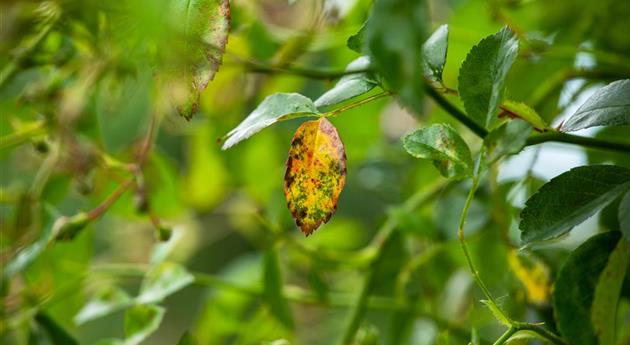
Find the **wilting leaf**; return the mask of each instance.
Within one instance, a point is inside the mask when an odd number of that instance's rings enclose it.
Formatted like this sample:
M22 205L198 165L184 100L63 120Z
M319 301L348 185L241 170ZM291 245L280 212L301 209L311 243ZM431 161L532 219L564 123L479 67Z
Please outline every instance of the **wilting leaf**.
M124 308L132 303L131 297L122 289L115 287L107 287L98 292L79 312L74 319L75 324L80 325L91 320L104 316Z
M518 119L514 119L503 124L490 132L483 141L488 148L488 161L493 162L502 157L508 155L515 154L521 151L525 145L528 137L532 131L532 126L528 122Z
M309 235L323 223L327 222L336 210L339 196L344 186L346 178L346 159L344 146L334 126L325 117L318 120L305 122L297 130L293 137L286 166L284 190L289 208L298 226L304 234Z
M595 126L605 126L626 125L630 124L630 79L616 81L600 89L583 104L562 126L562 131L574 131Z
M78 345L79 343L64 329L53 319L47 315L42 313L38 313L35 317L37 324L44 329L50 340L53 345Z
M502 97L507 75L517 55L518 49L518 41L510 29L506 27L497 33L485 38L471 49L461 67L459 75L459 93L469 116L481 126L488 127L495 116Z
M265 98L251 114L235 128L226 135L227 138L222 148L225 150L248 138L263 129L277 122L282 119L293 118L319 114L319 112L316 107L310 99L302 95L295 93L277 93Z
M272 315L286 327L289 329L294 329L294 321L288 303L283 294L283 281L277 254L276 249L270 248L265 252L264 259L264 294L266 301L268 304Z
M397 94L402 104L408 107L417 115L421 113L423 104L422 97L424 90L424 76L422 64L422 44L425 39L425 25L428 21L426 3L422 1L394 0L377 0L374 4L371 16L367 25L367 43L372 63L377 71L385 80L389 88Z
M502 110L503 114L513 118L517 117L531 124L535 128L539 131L542 131L548 128L548 126L535 110L526 105L525 103L507 100L502 103L500 107Z
M619 205L618 213L619 227L626 241L630 242L630 189L623 197Z
M378 84L370 73L364 72L362 73L349 74L341 78L333 88L322 95L314 102L315 106L322 107L336 104L368 92ZM363 56L354 60L346 67L346 71L356 71L366 69L370 67L370 62L369 57Z
M187 68L185 79L190 92L187 103L178 106L178 110L183 117L190 119L196 111L198 106L199 96L213 78L220 66L227 42L231 19L229 0L176 0L172 11L177 19L176 23L182 25L182 30L187 40L186 50Z
M598 280L608 261L610 252L613 251L619 240L619 232L608 232L594 236L579 247L571 254L561 269L556 280L553 296L553 309L558 328L561 334L573 345L597 345L596 333L591 323L591 309Z
M170 262L163 262L149 271L143 281L137 301L140 303L149 303L158 302L173 293L185 287L194 281L194 277L182 266L178 264Z
M431 126L416 130L403 138L403 145L408 153L417 158L430 159L443 176L451 178L463 178L471 175L473 163L470 151L466 143L451 126L443 124L435 124Z
M137 305L127 310L125 314L124 323L125 340L124 345L136 345L140 343L150 336L153 332L157 330L161 322L165 312L164 308L154 305Z
M575 168L556 177L541 187L539 191L528 200L521 214L520 228L522 242L527 243L552 239L565 233L588 218L611 202L630 187L630 169L612 165L592 165Z
M601 274L594 293L591 315L591 320L600 345L615 345L615 336L617 316L615 312L617 308L624 279L630 260L630 243L621 239L610 255L607 264Z
M444 66L446 62L448 43L448 25L444 24L439 27L427 40L422 46L423 62L424 73L427 78L431 80L441 82Z

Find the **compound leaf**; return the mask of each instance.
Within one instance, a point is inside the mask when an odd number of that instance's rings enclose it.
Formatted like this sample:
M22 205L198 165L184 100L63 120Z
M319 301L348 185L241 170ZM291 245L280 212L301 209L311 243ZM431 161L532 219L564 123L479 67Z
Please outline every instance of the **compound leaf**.
M304 234L308 236L322 224L327 222L336 211L338 198L345 184L346 176L346 159L344 147L335 127L325 117L318 120L305 122L297 130L292 140L284 179L284 191L289 208L298 226Z

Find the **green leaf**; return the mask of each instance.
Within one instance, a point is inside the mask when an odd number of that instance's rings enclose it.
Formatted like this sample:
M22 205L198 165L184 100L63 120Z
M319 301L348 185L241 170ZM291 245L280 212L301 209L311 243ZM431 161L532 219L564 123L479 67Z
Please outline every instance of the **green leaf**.
M461 67L459 74L459 93L468 114L476 123L487 128L493 121L497 112L497 108L501 104L506 78L511 66L517 57L518 49L518 41L510 29L506 27L499 32L484 39L471 49Z
M166 297L176 292L190 284L194 281L194 276L186 270L186 268L178 264L171 262L164 262L157 266L152 268L146 275L143 281L137 301L140 303L152 303L161 301Z
M619 223L619 227L626 241L630 241L630 189L623 197L619 205L618 215Z
M444 24L439 27L427 40L422 47L424 75L430 80L441 82L444 66L446 62L448 43L448 33L449 35L448 25Z
M528 200L521 214L520 228L522 241L526 244L538 241L548 240L562 235L603 208L630 187L630 169L612 165L593 165L574 168L556 177L541 187L539 191Z
M289 329L294 329L294 322L289 305L283 294L283 282L278 260L277 253L272 247L265 252L263 266L264 264L264 296L272 315L286 327Z
M153 332L157 330L161 322L165 312L164 308L154 305L149 304L147 305L136 305L126 311L124 321L125 345L136 345L140 343L150 336Z
M365 42L366 28L368 24L367 25L368 21L361 26L361 27L359 31L355 34L349 37L347 41L347 47L356 52L361 54L364 50Z
M317 99L314 103L317 108L337 104L368 92L378 84L373 77L368 73L356 73L347 75L341 78L333 88L325 93ZM364 70L370 67L370 62L369 57L363 56L354 60L346 67L346 71Z
M488 158L489 162L493 162L504 156L515 154L521 151L525 145L528 137L532 130L532 125L525 121L517 119L514 119L503 124L490 132L483 141L488 148Z
M227 149L246 139L265 128L283 119L302 117L319 114L319 112L316 107L310 99L302 95L295 93L277 93L265 98L251 114L235 128L226 135L227 138L222 148Z
M180 29L187 39L185 56L187 60L185 80L190 89L190 94L187 101L178 106L178 111L183 117L190 119L197 110L200 94L213 79L221 63L227 42L231 21L229 0L176 0L172 9L172 14L176 18L175 23L182 26Z
M625 275L627 271L630 261L630 242L621 239L610 255L606 266L601 274L594 293L591 315L591 320L596 334L599 340L599 345L615 345L615 337L617 316L616 312Z
M197 345L198 343L193 337L190 333L189 331L186 331L179 340L178 345Z
M128 306L132 303L132 300L126 292L118 287L112 286L100 290L77 314L74 319L75 325L80 325L89 321L109 314L122 309Z
M545 131L548 127L545 121L541 118L537 112L524 103L510 100L506 100L501 104L500 108L507 116L512 117L517 117L531 124L535 128L540 131Z
M607 126L630 125L630 79L625 79L616 81L600 89L583 104L562 126L562 131L573 131L596 126Z
M608 261L609 255L614 249L619 240L619 232L606 232L592 237L574 251L563 265L556 280L553 296L553 302L554 316L560 333L573 345L597 345L597 338L591 322L591 309L598 280Z
M47 315L43 313L38 313L35 317L37 324L43 329L44 329L50 340L53 345L78 345L79 343L64 329L54 320Z
M470 150L465 142L451 126L444 124L435 124L429 127L419 129L407 135L403 139L403 145L406 151L414 157L431 160L443 176L451 178L463 178L471 176L473 164Z
M428 21L425 1L389 0L377 0L374 5L371 16L368 22L367 33L367 42L372 63L379 75L383 77L389 88L397 94L402 104L408 107L417 115L421 114L423 110L422 96L424 89L424 75L422 65L422 44L425 39L425 25Z

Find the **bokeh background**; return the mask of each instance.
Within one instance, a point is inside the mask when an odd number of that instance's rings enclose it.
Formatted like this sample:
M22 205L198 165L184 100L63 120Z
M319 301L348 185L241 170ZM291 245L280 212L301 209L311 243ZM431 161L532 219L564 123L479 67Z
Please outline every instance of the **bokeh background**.
M199 112L190 122L178 116L159 89L160 57L177 55L179 44L168 28L167 0L83 1L1 1L0 62L5 74L17 55L20 63L0 87L0 134L5 140L0 151L0 254L3 266L51 227L57 217L92 209L108 196L127 175L110 162L132 162L154 115L163 114L144 169L145 193L127 192L99 219L91 223L72 240L49 245L25 270L3 284L0 328L2 344L48 344L43 336L40 340L33 315L43 312L86 345L108 338L124 338L124 308L81 324L74 318L96 294L116 288L134 297L157 249L196 274L197 280L159 303L167 310L156 332L143 344L175 344L186 330L201 344L278 344L333 344L340 338L366 272L366 251L385 220L396 223L393 237L383 249L372 298L356 342L367 344L466 344L473 328L485 339L495 339L503 329L482 305L455 238L457 223L469 184L446 182L429 162L416 160L404 152L399 138L416 127L443 121L457 127L474 152L481 141L427 99L422 116L414 117L389 97L352 109L332 119L346 147L348 179L335 216L307 239L295 227L282 194L284 166L293 132L303 120L281 122L224 152L216 141L239 123L265 97L276 92L298 92L314 99L333 86L335 80L315 79L289 73L253 73L249 61L274 66L297 66L319 70L341 70L359 55L345 46L347 38L358 31L369 15L371 0L231 0L232 25L222 67L201 96ZM630 1L430 0L431 28L448 23L450 34L444 82L456 89L459 66L475 43L507 24L528 41L509 75L507 97L532 105L550 123L557 125L603 83L630 75ZM550 282L566 254L592 232L611 226L603 215L594 217L562 241L519 255L517 218L525 199L545 181L570 168L592 162L611 162L630 167L628 155L593 152L562 144L545 144L509 158L492 171L472 206L467 231L474 258L485 281L515 319L553 323L549 305ZM150 217L137 206L148 200L151 214L174 233L167 245L159 243ZM629 127L584 131L577 134L630 141ZM26 57L19 54L49 25L45 38ZM427 198L413 208L401 206L420 191ZM272 286L282 282L288 300L278 299ZM628 298L621 308L630 309Z

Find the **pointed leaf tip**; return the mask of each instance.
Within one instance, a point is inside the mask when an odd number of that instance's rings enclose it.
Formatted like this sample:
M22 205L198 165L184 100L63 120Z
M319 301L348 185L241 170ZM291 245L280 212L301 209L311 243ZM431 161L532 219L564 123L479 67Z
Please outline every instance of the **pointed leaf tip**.
M346 176L346 160L345 149L336 129L328 119L321 118L318 120L305 122L297 130L292 140L286 167L284 182L284 191L288 206L298 226L304 234L308 236L322 224L327 222L336 211L338 198L345 184Z

